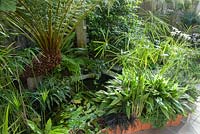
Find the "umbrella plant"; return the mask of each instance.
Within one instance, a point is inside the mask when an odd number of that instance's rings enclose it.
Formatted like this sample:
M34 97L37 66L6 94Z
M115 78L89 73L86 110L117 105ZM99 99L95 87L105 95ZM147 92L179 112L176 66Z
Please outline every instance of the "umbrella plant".
M32 65L26 65L24 73L23 71L22 77L25 78L44 75L60 64L61 60L61 49L62 47L68 39L70 34L74 33L74 30L81 20L83 20L86 15L96 6L97 2L91 1L89 2L85 0L41 0L43 1L38 0L34 1L24 0L19 0L18 6L16 12L5 12L5 16L12 26L16 28L21 32L29 39L35 42L41 50L41 53L37 57L32 60ZM43 4L40 9L38 3ZM43 7L46 5L45 10Z

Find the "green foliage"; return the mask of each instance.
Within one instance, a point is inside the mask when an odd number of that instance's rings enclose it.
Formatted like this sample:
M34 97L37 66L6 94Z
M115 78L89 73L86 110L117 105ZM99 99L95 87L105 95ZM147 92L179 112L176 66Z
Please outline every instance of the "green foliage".
M92 99L96 102L97 102L101 103L100 108L100 109L104 110L102 109L106 110L106 114L117 113L126 113L126 114L129 119L131 116L138 117L140 116L143 109L143 104L148 96L148 94L142 94L144 93L143 91L144 89L143 84L145 80L143 76L141 76L137 77L135 73L132 71L131 70L133 69L124 69L122 73L123 74L118 76L113 80L109 81L109 85L105 87L109 90L105 91L101 90L95 93L95 98ZM139 100L139 96L141 97Z
M36 57L37 52L38 54L38 49L36 48L29 48L22 50L18 50L17 47L14 47L14 43L11 44L7 46L1 45L0 48L0 90L5 89L3 90L9 89L13 89L13 83L15 82L19 82L19 74L24 70L23 66L24 66L31 63L32 57ZM20 86L22 86L21 84Z
M102 1L100 7L96 9L96 11L90 14L87 21L88 23L88 30L89 38L91 41L89 48L92 52L96 48L100 47L100 45L102 45L101 49L102 48L114 51L118 51L121 49L125 49L125 44L123 43L129 40L126 37L128 33L132 32L137 33L139 30L137 25L139 25L138 19L136 15L135 15L137 7L141 1L131 0L124 0L118 1L119 0L112 1L114 0L111 1ZM92 42L94 41L99 41L97 42Z
M0 46L0 90L4 87L2 86L9 85L11 81L11 75L13 74L13 70L9 67L8 61L11 60L12 56L11 55L12 50L13 52L12 44L6 47L4 46ZM7 80L8 82L8 83L6 82Z
M4 24L3 26L2 22L0 22L0 44L1 44L5 43L3 42L5 39L5 38L9 37L9 36L6 30L5 29ZM0 21L1 21L1 20L0 19Z
M146 122L150 122L156 127L164 126L169 119L174 119L178 114L185 115L191 110L187 103L193 103L198 96L198 91L191 86L199 81L199 49L190 48L188 43L173 39L169 34L171 27L159 18L150 13L141 20L135 13L138 5L140 1L136 0L111 1L107 0L102 2L100 7L93 13L89 17L89 35L92 40L91 45L95 53L93 59L88 59L85 49L72 48L75 35L74 29L80 20L92 9L96 6L96 2L92 1L70 1L55 0L43 1L19 0L20 4L16 12L4 12L10 23L16 27L39 45L40 49L36 48L29 48L22 51L13 49L12 45L0 48L0 132L17 134L22 133L47 134L80 133L93 134L100 133L99 118L112 119L106 125L118 123L125 127L125 123L133 123L135 118L139 118ZM22 91L25 89L22 85L19 79L19 75L24 65L29 64L32 58L37 59L37 55L42 49L42 52L55 52L62 48L63 57L61 65L50 75L46 76L34 92ZM111 70L114 65L122 67L122 74L113 75L114 79L109 81L98 90L88 91L73 90L78 86L77 81L82 80L81 74L93 72L95 77L102 72L106 72L110 66ZM6 36L5 30L1 27L1 35ZM69 74L65 74L68 70Z
M20 126L18 123L17 125L19 117L17 120L13 121L10 120L10 116L8 115L12 114L10 112L10 107L8 104L7 108L6 106L4 111L4 108L1 108L0 115L1 120L0 121L0 133L5 134L11 134L9 133L16 134L20 134L24 132L24 130L19 131L21 130L19 130Z
M0 124L4 122L4 128L2 133L8 133L19 134L24 132L25 128L25 120L27 115L32 115L29 113L34 113L34 112L29 106L25 106L24 103L25 99L21 92L22 88L21 84L19 80L19 73L22 69L23 71L22 63L26 65L26 58L22 59L23 55L19 56L21 52L18 51L18 55L15 54L16 50L13 46L13 44L6 46L1 46L0 51L0 101L1 99L0 104L1 109L0 116ZM27 55L26 54L27 58L29 54L28 51L25 51ZM6 112L5 117L3 117L4 113L5 112ZM25 111L26 107L29 110ZM9 106L9 112L7 107L7 106ZM7 113L6 111L7 108ZM8 117L9 114L9 119Z
M81 70L80 65L83 64L84 64L82 60L80 59L82 58L77 58L63 55L62 58L62 64L61 62L63 69L68 69L69 72L74 75L80 76L81 72Z
M146 21L144 31L149 31L138 40L130 38L130 43L135 45L131 50L130 46L127 51L121 51L121 53L116 53L116 57L111 62L115 64L121 64L123 67L122 75L117 76L114 80L109 81L106 91L102 90L96 92L94 95L93 101L100 103L100 109L107 112L104 114L119 113L125 113L128 118L132 116L139 118L144 118L145 121L152 123L156 128L165 125L168 120L175 118L178 113L184 115L190 110L188 104L186 103L195 101L192 97L188 96L189 91L187 85L191 87L191 83L196 78L198 78L198 69L195 71L190 71L196 68L200 67L196 62L199 56L198 51L188 47L186 42L175 41L173 38L168 36L170 30L168 25L158 18L151 16L148 18L153 18ZM159 23L158 30L153 27L154 23ZM197 93L193 89L192 93ZM184 79L182 74L185 74ZM195 55L191 55L192 52Z
M164 78L161 76L158 75L154 76L150 76L145 86L146 86L145 90L145 94L149 94L149 95L145 103L144 110L142 113L142 118L144 118L146 122L150 122L154 127L161 127L165 125L168 120L173 119L179 114L182 115L186 115L187 110L186 107L188 108L188 106L184 104L181 100L186 93L187 89L188 91L187 87L182 87L178 86L178 84Z
M9 134L8 123L9 109L9 104L6 110L5 117L5 118L2 130L2 133L7 134Z
M36 93L30 93L35 96L32 97L35 98L32 103L39 100L41 108L45 110L47 108L51 111L53 107L58 106L62 103L67 103L69 98L71 98L71 93L70 95L71 90L69 86L69 81L68 83L67 79L58 79L57 77L49 76L48 77L43 80L43 81L39 86Z
M0 11L15 11L16 9L17 0L0 0Z
M8 85L7 90L1 90L0 93L1 91L0 100L1 98L0 106L2 109L6 109L7 105L9 105L9 113L7 113L5 117L9 115L9 121L7 125L8 126L7 130L9 133L18 134L22 133L25 129L25 124L24 120L26 117L24 109L24 104L22 98L19 93L17 93L15 88L13 87L14 90L11 90L11 86L9 86ZM2 119L5 119L3 118L2 117L0 122L2 122ZM5 124L6 126L6 122L5 120ZM30 113L34 112L30 110L32 112Z
M146 122L150 122L153 126L158 127L164 126L168 120L176 118L176 115L180 114L182 115L186 115L187 110L191 110L187 104L183 102L183 97L186 102L193 102L193 99L191 97L187 98L186 95L187 87L181 87L176 83L168 79L163 78L160 74L154 75L150 71L145 71L142 75L138 75L134 72L132 68L124 69L122 75L117 76L114 80L109 81L109 84L106 91L101 90L96 92L94 96L93 101L100 103L99 109L104 110L106 115L113 113L124 113L129 118L134 117L142 119Z
M79 133L90 134L96 134L99 130L99 126L97 122L97 117L99 117L99 113L97 108L95 105L91 105L91 103L84 104L83 106L78 106L74 105L77 103L78 105L77 101L74 101L74 104L72 105L65 106L64 110L61 113L59 119L60 117L60 124L61 124L68 127L70 131L70 133L75 134Z
M34 122L28 120L27 122L29 126L35 133L39 134L43 133L41 131Z
M114 54L115 57L109 62L113 64L119 64L126 68L128 66L132 66L135 72L141 72L145 69L150 69L165 75L169 78L177 81L181 84L194 83L194 79L196 83L198 83L199 73L199 66L198 62L199 54L199 50L195 48L190 48L188 42L173 39L171 36L168 36L170 28L167 24L158 18L155 18L152 16L154 19L150 19L145 21L145 26L144 30L146 34L142 36L137 40L131 36L129 42L131 43L126 46L131 44L135 47L130 48L126 51L121 50L120 54L119 52ZM157 24L158 22L158 29L154 28L154 23Z
M49 116L53 116L56 112L60 110L60 107L61 103L66 103L69 101L66 99L70 98L70 91L66 81L62 81L58 82L59 79L52 78L44 81L43 85L40 86L36 92L22 92L18 93L17 89L13 86L14 87L9 86L6 90L0 90L0 99L1 99L0 103L0 107L5 110L5 106L7 103L10 107L9 112L10 112L9 117L9 125L13 127L9 127L9 132L13 133L14 134L21 133L21 131L25 131L25 132L29 133L29 130L25 127L27 127L27 121L26 123L27 118L29 118L42 129L44 127L46 120ZM57 127L52 127L51 133L55 132L59 133L58 132L62 133L64 130L61 129L64 127L55 126ZM50 83L52 85L49 85L49 81ZM2 122L0 119L0 123Z
M162 66L161 73L163 73L169 78L173 79L173 80L178 82L182 85L184 85L188 84L191 86L196 83L196 85L199 81L200 74L199 69L200 67L198 61L200 54L199 55L199 50L194 48L189 48L187 42L182 42L176 41L171 38L171 40L169 37L168 44L162 43L161 42L161 46L165 49L165 53L164 54L168 55L164 65Z
M60 50L60 49L66 42L75 28L79 23L88 13L91 10L96 6L95 2L91 3L84 1L86 0L76 1L72 0L68 1L51 1L53 0L45 1L37 1L41 4L46 5L46 11L42 8L34 7L37 5L31 5L31 2L27 1L19 0L19 5L20 5L16 12L13 12L5 13L7 19L11 24L12 26L16 28L31 40L37 43L38 45L44 53L53 53L57 54ZM40 13L44 11L46 15L43 15L43 13ZM34 9L38 9L40 11L38 11Z
M107 87L107 91L100 90L95 93L95 98L93 98L94 101L100 103L100 109L105 110L106 110L106 114L117 113L121 113L121 112L126 114L129 119L131 116L138 117L140 116L143 109L143 105L145 101L148 96L148 94L143 94L144 87L143 84L145 80L143 76L139 76L138 78L134 72L128 69L124 69L122 75L117 76L114 80L109 81L109 85L105 87ZM141 98L138 97L140 96Z
M148 38L150 38L151 41L155 43L155 41L159 41L163 39L164 37L169 36L170 36L170 29L169 24L168 24L164 21L158 17L157 17L151 12L146 12L146 15L143 16L144 22L143 21L144 27L144 31Z
M69 134L68 131L68 129L66 127L62 126L52 126L52 122L51 119L49 119L46 124L44 130L39 129L37 125L33 122L29 120L27 121L28 125L34 133L32 134Z
M195 12L189 11L185 11L181 17L182 22L187 26L189 27L190 26L200 25L200 14L198 14Z

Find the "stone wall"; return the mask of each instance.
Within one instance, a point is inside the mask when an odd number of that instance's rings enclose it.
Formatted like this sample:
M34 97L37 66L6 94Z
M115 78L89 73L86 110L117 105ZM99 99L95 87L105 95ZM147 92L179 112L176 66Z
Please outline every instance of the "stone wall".
M184 4L183 2L182 4L177 2L177 0L171 0L171 2L168 1L170 0L144 0L141 6L141 8L145 10L150 11L156 14L165 15L169 16L168 17L168 23L180 29L185 30L184 28L185 28L184 26L190 27L191 26L195 26L200 24L200 1L198 0L191 0L191 2L188 2L188 0L185 0ZM195 29L194 32L198 32L200 31ZM144 10L140 10L142 11Z
M169 0L143 0L143 2L141 6L143 9L153 11L158 11L158 10L164 13L167 12L168 9L176 9L181 7L178 7L178 4L176 0L171 0L174 2L166 2ZM186 10L192 10L198 14L200 13L200 1L198 0L192 0L192 3L188 3L187 0L185 0L184 7L186 8L190 8Z

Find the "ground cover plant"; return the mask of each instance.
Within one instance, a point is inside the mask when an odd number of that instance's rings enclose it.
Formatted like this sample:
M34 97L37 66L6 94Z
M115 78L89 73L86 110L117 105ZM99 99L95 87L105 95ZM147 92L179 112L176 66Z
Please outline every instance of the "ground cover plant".
M93 134L102 133L101 129L118 127L125 129L136 120L139 119L143 122L151 123L154 127L163 127L169 119L175 119L177 115L187 116L188 112L192 112L191 106L200 94L194 86L200 82L200 52L198 47L193 47L193 43L184 38L178 38L172 34L172 26L150 12L145 12L145 15L139 16L137 10L142 2L139 0L114 0L110 1L80 0L60 0L56 1L52 0L43 1L39 0L34 1L28 0L13 0L10 7L0 5L1 14L2 16L0 24L0 86L0 133L5 134L66 134ZM86 48L76 48L74 40L75 40L76 34L74 30L78 24L87 14L88 37L89 41ZM34 90L29 89L27 85L27 78L30 77L36 78L42 74L42 79ZM25 36L30 44L24 47L19 45L12 40L20 35Z

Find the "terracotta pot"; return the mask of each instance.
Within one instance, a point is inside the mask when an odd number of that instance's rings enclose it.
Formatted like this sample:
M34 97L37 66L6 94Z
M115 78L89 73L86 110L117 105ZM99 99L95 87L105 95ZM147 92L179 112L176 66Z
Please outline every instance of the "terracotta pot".
M183 119L183 116L182 115L178 115L176 119L175 120L171 120L167 122L166 126L178 126L180 124L182 119Z
M134 124L129 126L127 130L123 129L125 130L121 130L119 126L118 125L116 129L104 129L100 132L107 134L132 134L139 131L150 129L152 128L152 125L149 123L143 123L139 120L137 119L134 123ZM178 126L180 124L183 117L182 115L178 115L176 119L175 120L171 120L167 122L166 126Z

